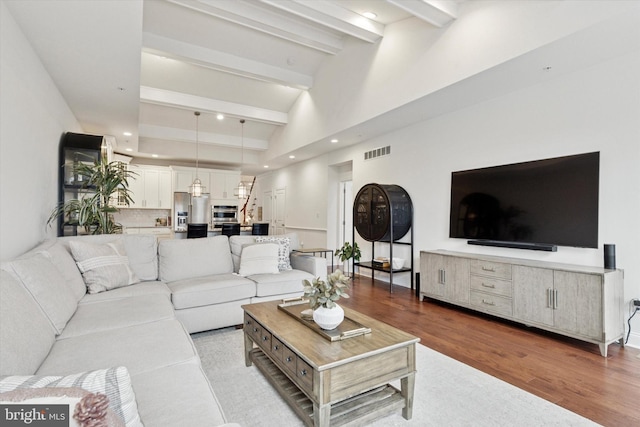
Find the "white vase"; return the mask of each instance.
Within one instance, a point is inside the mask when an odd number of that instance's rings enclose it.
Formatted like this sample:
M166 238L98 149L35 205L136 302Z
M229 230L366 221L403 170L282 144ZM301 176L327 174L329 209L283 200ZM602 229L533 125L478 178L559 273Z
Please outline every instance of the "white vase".
M318 308L313 311L313 318L316 324L321 328L325 330L332 330L339 326L344 319L344 311L337 303L335 307L330 309L322 306Z

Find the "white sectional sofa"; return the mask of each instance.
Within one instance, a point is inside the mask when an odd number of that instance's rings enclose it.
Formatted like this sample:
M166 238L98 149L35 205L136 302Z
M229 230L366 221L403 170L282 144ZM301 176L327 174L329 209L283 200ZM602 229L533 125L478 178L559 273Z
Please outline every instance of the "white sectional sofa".
M327 274L325 259L294 255L289 258L294 269L267 273L260 271L264 256L251 264L242 255L256 250L253 236L216 237L199 239L157 241L153 235L102 235L98 236L65 237L47 241L22 256L2 264L0 282L0 400L14 398L19 391L36 389L40 392L72 386L91 392L102 392L110 398L110 409L125 425L168 426L221 426L227 421L200 363L189 333L242 324L242 304L302 295L302 280ZM296 235L276 236L282 241L259 246L258 251L268 250L271 269L273 247L282 260L283 241L293 249L297 247ZM251 274L241 276L236 273L242 268Z

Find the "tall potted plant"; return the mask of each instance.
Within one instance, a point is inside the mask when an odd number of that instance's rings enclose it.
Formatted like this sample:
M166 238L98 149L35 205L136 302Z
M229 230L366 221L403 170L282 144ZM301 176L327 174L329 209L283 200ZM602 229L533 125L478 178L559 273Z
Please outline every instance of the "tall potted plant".
M67 224L83 227L88 234L113 234L122 232L122 226L114 221L113 213L120 211L111 201L112 197L117 196L119 202L128 206L132 201L128 180L136 173L128 170L121 162L113 161L109 162L105 156L101 156L92 163L78 162L74 167L74 173L84 176L82 189L86 190L80 198L62 202L53 209L47 222L50 225L62 215Z
M346 260L346 266L345 270L347 274L345 275L349 276L349 260L352 259L356 262L360 260L361 256L361 252L356 241L352 246L349 242L344 242L342 248L335 250L335 256L339 257L339 258L344 264Z

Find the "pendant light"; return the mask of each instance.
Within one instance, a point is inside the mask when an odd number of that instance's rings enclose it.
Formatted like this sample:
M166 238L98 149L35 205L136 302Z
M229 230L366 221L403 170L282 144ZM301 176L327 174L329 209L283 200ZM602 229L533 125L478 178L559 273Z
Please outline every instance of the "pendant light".
M194 114L196 118L196 173L195 178L191 186L189 191L193 197L201 197L205 189L198 175L199 157L198 148L199 144L198 137L198 125L200 113L201 112L195 111Z
M247 187L242 180L242 175L238 186L234 192L238 199L245 199L248 195L248 191ZM245 120L240 118L241 128L241 169L244 162L244 145L243 141L244 137L244 126Z

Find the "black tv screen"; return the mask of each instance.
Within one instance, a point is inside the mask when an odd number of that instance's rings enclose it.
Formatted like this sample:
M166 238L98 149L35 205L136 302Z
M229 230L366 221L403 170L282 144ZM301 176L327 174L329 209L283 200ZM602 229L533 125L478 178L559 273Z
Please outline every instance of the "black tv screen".
M590 153L456 172L452 174L450 221L450 238L474 239L474 243L515 242L534 245L539 244L594 248L598 247L599 160L599 159L599 152Z

